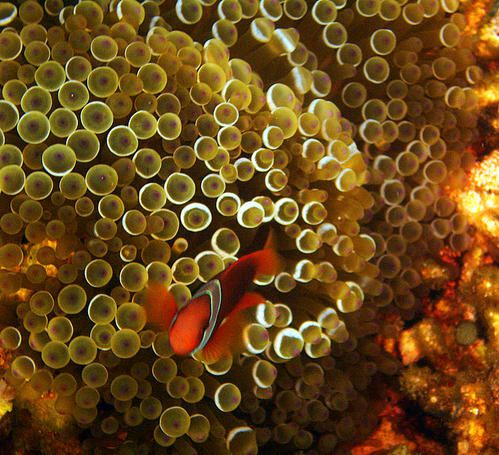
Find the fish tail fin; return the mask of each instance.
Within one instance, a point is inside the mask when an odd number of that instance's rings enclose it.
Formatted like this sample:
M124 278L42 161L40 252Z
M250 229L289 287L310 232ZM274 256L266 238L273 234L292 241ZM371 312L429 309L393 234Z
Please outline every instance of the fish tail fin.
M160 329L160 330L165 331L169 329L172 320L178 309L177 303L175 301L173 294L171 294L165 286L157 283L151 283L146 290L146 295L144 307L146 311L147 320L149 324Z
M241 335L245 327L251 322L249 317L243 310L250 308L265 302L265 298L260 294L253 292L246 292L238 303L216 330L212 337L202 351L200 357L206 364L211 364L238 351L241 347Z

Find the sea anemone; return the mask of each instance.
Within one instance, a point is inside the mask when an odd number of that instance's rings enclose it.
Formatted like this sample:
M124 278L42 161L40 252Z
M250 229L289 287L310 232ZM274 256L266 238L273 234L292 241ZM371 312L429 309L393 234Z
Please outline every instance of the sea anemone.
M367 389L379 376L396 374L399 365L374 339L379 332L378 313L396 310L410 318L425 292L419 275L420 258L436 254L447 244L460 252L469 245L466 222L440 184L459 185L473 158L463 145L475 137L474 92L468 86L480 79L480 71L460 34L463 24L458 1L378 1L228 0L131 1L81 1L73 7L56 0L41 4L28 0L18 7L5 2L0 9L0 85L0 163L1 215L0 281L3 303L17 319L0 332L1 347L17 352L4 377L13 387L30 389L36 397L53 392L56 411L71 415L86 432L85 449L97 451L116 444L137 454L172 446L180 453L208 452L252 454L279 444L295 450L315 449L328 454L344 443L362 439L374 428L377 416ZM193 291L235 261L240 252L253 251L260 232L271 226L278 234L278 249L285 261L285 271L257 282L268 301L252 312L253 322L241 333L241 354L214 364L174 356L166 333L149 328L143 305L147 283L165 284L181 305L189 301Z

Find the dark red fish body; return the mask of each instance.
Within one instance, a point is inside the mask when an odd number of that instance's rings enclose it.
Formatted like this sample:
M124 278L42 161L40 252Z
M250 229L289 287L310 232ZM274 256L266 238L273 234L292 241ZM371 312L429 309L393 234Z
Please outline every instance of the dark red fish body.
M269 269L268 272L273 272L275 260L271 257L273 252L270 250L262 250L244 256L230 266L227 270L223 271L215 278L220 280L222 291L222 306L220 315L221 319L225 318L228 314L237 304L241 300L257 274L259 267L262 267L261 261L270 260L271 263L267 264ZM259 274L265 274L260 272Z

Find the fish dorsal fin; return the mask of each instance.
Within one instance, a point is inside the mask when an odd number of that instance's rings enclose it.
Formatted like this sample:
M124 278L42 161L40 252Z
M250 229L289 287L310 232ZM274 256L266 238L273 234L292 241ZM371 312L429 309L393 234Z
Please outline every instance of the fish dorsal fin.
M285 266L283 258L278 254L278 241L274 229L270 229L267 239L263 248L259 253L260 256L256 270L256 275L275 275L284 270L284 266Z
M266 241L262 249L270 249L276 251L277 251L277 240L276 235L274 229L270 228Z
M169 329L172 321L178 310L178 306L173 296L166 287L158 283L150 283L147 288L144 307L146 311L147 319L148 323L164 331Z
M212 336L218 321L222 302L221 285L219 279L215 279L208 282L197 291L192 298L193 299L206 295L209 297L210 303L210 317L207 328L204 331L203 336L199 345L192 353L192 355L203 349L209 341Z
M228 356L237 348L238 342L245 327L250 323L249 318L243 310L250 308L265 302L265 298L260 294L253 292L246 292L234 308L220 325L214 332L211 338L202 350L200 356L204 362L211 364L219 360L224 357Z

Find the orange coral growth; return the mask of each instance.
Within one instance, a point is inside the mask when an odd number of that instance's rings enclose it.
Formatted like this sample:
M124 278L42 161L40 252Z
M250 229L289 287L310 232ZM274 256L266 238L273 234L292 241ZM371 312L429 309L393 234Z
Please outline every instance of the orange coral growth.
M476 47L476 54L480 57L484 59L497 59L499 56L499 34L498 30L499 24L499 18L496 13L496 16L487 24L481 29L480 34L480 41Z
M418 432L410 425L408 416L404 410L396 403L388 403L382 413L382 418L378 427L372 435L364 442L352 448L351 455L363 455L399 454L406 454L414 452L423 454L440 455L444 455L446 450L438 443L427 438ZM397 399L396 394L390 394Z
M464 190L455 195L456 200L463 213L467 215L470 223L490 238L495 238L499 237L499 183L497 176L499 173L499 150L495 150L489 155L470 172L468 183Z
M392 448L397 446L403 444L411 450L415 450L417 446L415 442L410 440L397 430L398 430L395 424L387 418L383 418L378 428L372 436L366 441L363 444L352 449L352 455L368 455L377 453L382 449Z
M11 351L0 348L0 369L5 369L9 366L13 356Z
M466 8L465 6L466 27L464 31L465 35L471 36L476 35L481 27L485 18L493 3L493 0L472 0L468 2Z
M445 291L443 297L434 302L427 302L424 319L402 333L400 337L400 351L405 364L409 365L401 375L401 385L407 396L417 401L420 407L427 413L440 416L446 421L455 443L454 453L480 455L486 453L496 453L499 446L498 438L493 435L498 423L493 409L499 398L497 391L497 369L494 364L498 354L499 313L496 308L499 297L499 268L491 263L491 257L486 255L486 243L478 235L476 246L468 253L464 255L461 279ZM420 367L414 363L423 358L428 366ZM479 330L477 321L481 321L485 336Z
M402 358L402 362L406 365L413 363L420 359L423 355L422 350L417 340L412 331L406 330L401 335L399 343L399 347Z

